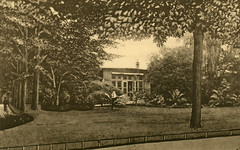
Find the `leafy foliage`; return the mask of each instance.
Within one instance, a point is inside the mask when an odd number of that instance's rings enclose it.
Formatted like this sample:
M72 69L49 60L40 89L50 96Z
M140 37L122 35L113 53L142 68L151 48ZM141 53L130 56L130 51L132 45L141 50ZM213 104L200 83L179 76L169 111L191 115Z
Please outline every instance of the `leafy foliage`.
M116 101L114 103L115 106L121 107L125 107L128 101L129 103L130 99L127 95L123 94L123 95L117 97Z
M238 5L239 5L237 0L229 1L231 0L221 1L217 0L213 1L192 1L188 0L178 1L175 0L171 1L148 1L142 0L138 1L118 0L113 0L108 3L108 5L110 8L108 12L105 16L105 23L102 28L106 35L116 35L120 37L140 39L142 38L149 37L149 34L153 36L157 42L162 43L165 41L167 36L171 36L178 37L183 36L184 33L188 31L191 32L194 30L198 23L200 23L204 31L209 31L210 35L214 35L214 37L220 38L226 40L230 39L234 40L237 35L239 31L239 10ZM234 34L234 37L231 37L230 32ZM231 20L235 20L234 24Z
M34 1L23 0L15 1L4 1L6 0L0 2L1 14L1 23L0 30L3 34L0 35L1 51L1 58L9 60L2 69L7 69L5 74L12 78L8 80L11 83L5 83L8 85L12 85L11 81L17 76L17 80L32 80L31 76L36 73L42 72L43 76L41 76L41 92L42 97L47 104L58 105L64 101L59 98L63 91L70 91L69 88L73 83L94 80L98 79L98 73L103 60L110 59L112 55L108 55L104 50L104 47L115 44L111 40L105 39L100 39L97 34L98 25L100 24L101 16L104 16L106 6L104 1L76 1L72 0L62 1L48 1L44 0ZM22 69L20 73L17 70L19 62L25 64L24 68L30 68L27 71ZM29 94L37 86L34 84L32 89L28 87L27 88ZM33 81L35 82L35 77Z
M147 105L149 106L153 106L158 107L156 106L162 107L166 106L166 102L163 96L161 95L154 95L151 99L147 101Z
M155 94L162 95L166 98L170 97L169 92L173 89L178 89L181 91L189 98L191 94L192 80L192 53L190 49L182 47L178 48L172 49L165 49L162 53L162 51L158 54L153 55L150 60L150 63L148 67L148 72L147 77L151 84L152 93Z
M188 100L185 98L183 93L181 93L178 89L174 89L176 90L170 91L169 92L171 96L170 100L169 98L168 100L172 105L174 107L188 107L189 105Z
M81 105L85 104L85 103L90 105L95 104L100 102L101 103L105 102L109 103L111 102L109 94L110 96L112 92L115 91L117 95L122 95L122 91L108 83L95 80L96 81L86 81L81 84L76 84L73 89L70 93L71 97L71 103L76 104L81 104Z
M231 89L230 86L229 82L225 79L223 79L221 83L219 88L217 90L213 90L212 93L211 98L210 96L209 106L212 107L231 106L234 106L239 105L240 101L239 97L235 94L233 94Z
M87 98L88 99L91 101L92 101L96 104L105 104L110 102L111 101L109 95L102 91L95 91L91 93Z

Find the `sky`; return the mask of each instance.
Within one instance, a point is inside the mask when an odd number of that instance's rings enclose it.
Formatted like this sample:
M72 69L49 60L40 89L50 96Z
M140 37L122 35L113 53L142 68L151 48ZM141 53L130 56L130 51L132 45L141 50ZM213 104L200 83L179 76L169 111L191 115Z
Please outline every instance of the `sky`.
M119 42L118 46L115 48L108 48L105 50L109 53L117 54L122 56L119 58L114 59L111 61L106 61L104 62L102 67L107 68L109 67L114 68L136 68L136 64L137 60L140 64L140 68L142 69L146 69L149 62L149 57L150 57L152 53L157 53L160 49L154 42L153 44L153 39L144 39L146 40L136 41L131 40L125 41L116 41ZM183 45L183 42L178 40L175 38L170 37L164 45L167 47L172 48L177 47Z

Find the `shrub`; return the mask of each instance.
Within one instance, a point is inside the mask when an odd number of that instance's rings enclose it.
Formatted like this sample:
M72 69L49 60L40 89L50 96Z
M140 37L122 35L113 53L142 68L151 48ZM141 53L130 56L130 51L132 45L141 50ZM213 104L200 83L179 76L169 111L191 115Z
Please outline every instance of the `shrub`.
M143 101L144 99L145 104L148 104L150 100L151 101L154 97L154 95L146 93L143 93L142 96Z
M114 103L115 106L124 107L125 107L127 102L131 100L130 99L127 95L123 94L124 95L119 96Z
M90 81L92 82L87 81L80 85L75 85L75 87L71 97L71 100L72 104L76 105L82 110L88 110L93 109L95 104L98 103L102 104L105 103L111 103L111 99L109 99L112 92L115 91L117 95L121 95L123 93L119 89L105 82L97 81Z
M88 96L83 90L78 90L80 91L75 91L74 99L74 103L73 104L75 107L75 109L80 110L89 110L93 109L95 104L95 100L89 97Z
M73 109L73 106L69 104L57 106L55 105L46 105L42 104L41 107L42 110L49 111L69 111Z
M68 91L65 90L61 92L60 97L60 103L62 104L66 104L70 103L70 95Z
M185 98L183 93L181 93L178 89L174 89L176 90L170 91L169 92L171 96L171 98L167 100L172 104L173 107L186 107L190 105L188 102L189 101Z
M95 91L91 93L87 98L88 99L96 104L99 104L110 103L110 96L106 93L103 91Z
M154 95L151 100L150 98L149 101L147 103L148 106L158 106L162 107L166 106L165 100L163 96L161 95Z
M225 79L224 78L221 82L220 87L216 90L214 90L213 89L212 94L209 101L209 106L212 107L216 107L231 106L235 106L239 105L239 97L235 94L233 94L231 89L230 86L229 82Z
M132 100L136 103L134 104L137 104L139 100L143 100L146 93L142 91L137 91L133 92Z
M148 67L148 70L147 77L151 84L151 89L153 94L163 95L165 99L166 98L170 98L169 92L173 89L178 89L185 94L185 97L189 98L191 97L192 81L192 50L188 48L184 47L177 47L179 48L170 49L166 49L160 53L153 55L150 59L150 63Z

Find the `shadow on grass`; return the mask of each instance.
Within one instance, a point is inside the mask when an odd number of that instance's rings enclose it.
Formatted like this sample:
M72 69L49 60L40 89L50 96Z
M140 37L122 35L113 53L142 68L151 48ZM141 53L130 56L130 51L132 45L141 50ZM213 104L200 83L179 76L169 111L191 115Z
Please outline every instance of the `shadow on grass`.
M3 130L15 127L32 121L35 119L30 115L25 113L20 113L22 114L11 115L7 115L3 118L0 118L0 130Z

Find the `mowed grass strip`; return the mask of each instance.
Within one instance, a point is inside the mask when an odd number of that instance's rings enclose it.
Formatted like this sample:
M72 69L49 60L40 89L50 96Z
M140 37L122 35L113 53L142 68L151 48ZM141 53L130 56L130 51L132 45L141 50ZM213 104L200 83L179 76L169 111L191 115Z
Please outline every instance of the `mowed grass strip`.
M222 108L208 108L206 107L202 109L203 128L194 130L189 128L189 125L191 113L191 108L161 108L147 107L129 106L125 108L115 108L112 110L106 107L102 108L98 107L91 111L78 111L58 112L36 111L30 111L30 114L35 117L34 121L20 126L2 131L0 131L0 147L11 146L15 146L52 143L80 141L117 138L123 138L139 136L151 136L155 135L179 133L190 132L212 131L224 129L229 129L240 128L240 107Z

